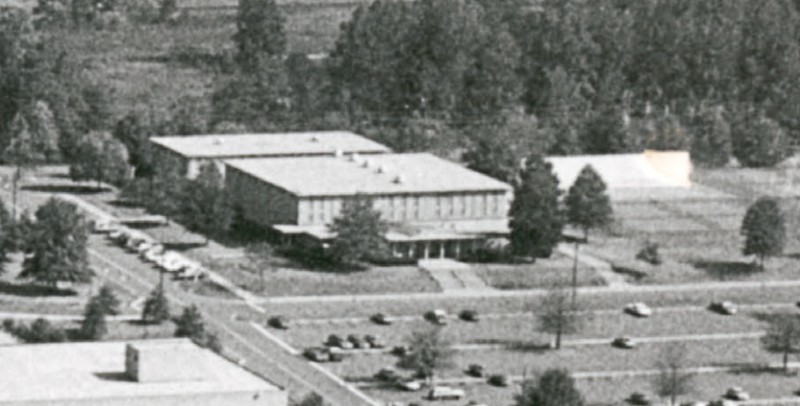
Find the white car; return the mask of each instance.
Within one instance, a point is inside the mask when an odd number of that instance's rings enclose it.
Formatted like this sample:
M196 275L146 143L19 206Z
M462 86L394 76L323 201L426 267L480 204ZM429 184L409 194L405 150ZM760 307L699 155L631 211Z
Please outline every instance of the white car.
M731 387L725 393L724 397L731 400L741 401L745 401L750 399L749 393L745 391L740 387Z
M725 315L733 315L737 314L738 310L735 304L729 301L721 301L719 302L713 302L709 305L709 309L720 314Z
M459 400L465 396L465 392L463 390L449 387L445 386L435 386L428 391L427 399L432 400Z
M117 229L118 225L109 221L105 220L99 220L93 223L92 232L99 234L106 234L111 232Z
M629 314L633 315L637 317L648 317L652 315L652 309L645 304L641 302L636 302L628 304L624 307L624 311Z
M151 248L151 249L147 251L142 254L142 259L146 261L147 262L154 263L158 263L163 257L163 250L161 251L155 248Z
M422 382L414 380L412 381L401 382L397 384L402 390L413 392L421 390L423 386Z

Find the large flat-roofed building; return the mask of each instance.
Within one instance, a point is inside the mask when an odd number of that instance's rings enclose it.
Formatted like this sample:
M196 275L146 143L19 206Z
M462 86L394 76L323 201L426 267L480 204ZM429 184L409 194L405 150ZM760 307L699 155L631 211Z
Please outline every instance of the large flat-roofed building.
M510 185L427 153L385 154L366 156L351 154L346 156L227 160L226 190L247 220L272 228L286 237L307 236L323 241L333 237L328 227L340 213L344 202L360 195L370 198L374 206L390 224L390 232L386 235L395 256L427 257L436 256L457 257L487 237L507 235L508 231L507 215L512 193Z
M3 361L3 367L0 371L0 405L9 406L215 406L223 405L287 406L286 392L210 351L199 347L185 339L169 339L126 342L104 342L0 346L0 357Z
M221 135L175 136L150 138L156 164L172 162L191 179L196 176L202 164L209 162L215 162L223 173L225 169L221 161L226 159L247 158L290 157L319 156L351 153L366 154L389 153L390 148L354 133L342 131L331 131L329 132L311 132Z

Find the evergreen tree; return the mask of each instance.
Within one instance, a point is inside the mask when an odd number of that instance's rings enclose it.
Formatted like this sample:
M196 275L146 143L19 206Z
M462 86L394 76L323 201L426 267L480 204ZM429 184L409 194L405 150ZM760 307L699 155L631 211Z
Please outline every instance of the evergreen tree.
M261 67L262 61L268 58L282 57L286 50L286 35L284 31L285 20L275 0L239 0L237 19L237 32L234 36L238 51L237 61L242 69L251 72Z
M76 157L70 165L70 177L76 181L93 180L97 182L98 188L105 182L117 185L123 184L128 177L130 170L128 164L129 157L125 145L116 139L112 138L110 134L93 132L87 135L77 149Z
M155 324L159 324L167 320L169 320L170 316L169 304L168 299L164 292L163 287L157 286L149 295L144 304L142 315L142 321L146 323Z
M229 228L233 217L233 212L227 196L223 191L224 183L222 175L215 163L207 163L200 167L200 172L196 178L188 182L187 186L183 190L185 194L180 197L181 205L180 216L184 225L191 230L205 235L207 240L210 234L223 233Z
M572 378L567 370L563 369L549 369L535 380L528 380L523 383L521 393L515 396L515 406L583 406L585 403L583 397L576 387L574 378Z
M732 137L733 154L744 167L772 167L790 154L787 133L778 123L762 114L749 113L740 113L739 121L733 128Z
M91 299L97 301L100 308L106 315L116 315L120 314L120 302L114 293L113 289L108 285L103 285L96 296Z
M5 264L9 258L6 256L17 248L16 238L17 230L9 212L0 200L0 275L5 272Z
M195 305L191 305L184 308L183 312L175 321L176 326L175 337L186 337L192 339L193 341L200 342L204 340L206 335L205 323L204 323L202 315L199 310Z
M545 258L550 256L553 249L561 240L564 223L564 216L559 207L559 197L561 193L558 187L558 180L552 170L552 166L540 156L534 155L527 160L525 169L520 173L520 181L515 189L514 198L509 212L511 233L510 237L512 250L515 254L528 256Z
M2 158L5 163L13 165L15 168L12 181L12 218L16 218L17 196L18 184L23 175L23 171L34 167L44 161L44 156L41 152L37 150L29 128L28 122L23 115L18 114L11 123L9 131L12 135L10 143L3 152Z
M53 197L36 210L36 220L27 231L28 235L25 239L25 251L32 253L23 260L23 269L18 277L25 278L30 278L53 287L59 282L82 283L89 282L93 274L88 265L87 243L88 239L88 227L84 218L75 205L57 199Z
M731 130L730 126L722 113L722 109L718 107L714 108L703 107L695 116L691 118L690 127L692 130L693 136L691 148L691 154L692 162L701 166L714 167L720 167L725 165L729 162L732 153L731 138Z
M102 303L98 300L91 299L87 305L84 315L80 330L80 335L83 339L93 341L99 340L107 334L106 313Z
M336 235L329 249L330 257L340 263L352 265L369 258L381 257L386 251L385 235L387 230L387 225L381 218L381 213L373 208L372 200L364 196L359 196L345 202L339 215L330 226L330 230Z
M211 97L211 127L223 122L230 122L245 126L252 131L283 131L289 120L290 102L290 89L285 65L280 58L269 58L261 61L257 69L251 70L240 69L234 75L222 76L215 82L215 89Z
M750 206L745 215L741 228L741 233L745 238L745 244L743 250L743 255L756 255L759 259L759 266L763 272L765 257L780 255L783 251L786 237L785 220L780 208L778 201L772 198L762 197Z
M618 108L606 107L593 113L585 124L581 138L581 140L584 152L592 154L605 154L637 152L641 151L640 141L638 137L634 132L630 131L627 113Z

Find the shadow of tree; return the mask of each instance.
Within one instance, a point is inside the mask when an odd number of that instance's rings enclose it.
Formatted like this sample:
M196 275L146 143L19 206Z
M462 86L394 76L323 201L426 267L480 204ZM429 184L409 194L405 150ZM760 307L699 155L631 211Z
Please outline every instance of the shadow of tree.
M10 295L30 297L55 296L59 296L63 297L70 296L75 296L79 293L72 289L61 289L48 286L40 285L29 283L23 283L17 284L4 281L0 281L0 293Z
M744 278L754 273L760 272L759 267L753 263L738 261L704 261L703 260L693 262L693 266L698 269L704 271L711 277L717 280L723 281L728 280L734 280Z
M109 189L105 187L100 187L85 185L27 185L20 188L23 190L28 191L48 193L64 193L81 195L96 194L108 191Z

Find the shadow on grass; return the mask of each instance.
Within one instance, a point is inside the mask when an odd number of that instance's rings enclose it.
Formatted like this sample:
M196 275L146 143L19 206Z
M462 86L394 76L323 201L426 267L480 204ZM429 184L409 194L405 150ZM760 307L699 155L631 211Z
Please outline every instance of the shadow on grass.
M612 265L612 271L619 274L624 276L628 281L635 282L639 282L646 278L649 275L645 272L628 267L616 265Z
M550 343L533 342L525 340L514 340L492 339L479 339L473 341L474 344L483 345L495 345L504 347L506 350L518 352L543 353L552 350Z
M93 374L99 379L105 381L113 381L117 382L132 381L132 379L124 372L97 372Z
M730 373L736 375L763 375L765 374L787 376L787 374L782 367L771 366L767 364L757 363L737 363L721 363L713 364L713 366L719 367L730 368ZM789 374L797 374L797 371L790 371Z
M711 277L720 281L740 279L762 271L760 269L756 264L738 261L695 261L692 265L696 268L704 271Z
M50 193L62 193L82 195L103 193L110 189L101 186L101 187L85 185L27 185L20 188L23 190L28 191Z
M32 284L17 284L4 281L0 281L0 294L4 294L29 297L37 297L56 296L60 297L77 296L78 293L72 289L61 289L47 286Z

